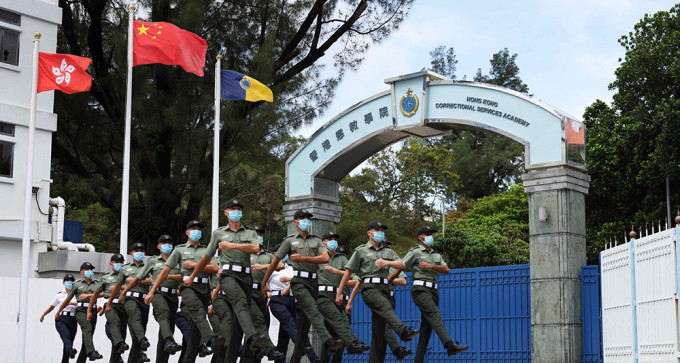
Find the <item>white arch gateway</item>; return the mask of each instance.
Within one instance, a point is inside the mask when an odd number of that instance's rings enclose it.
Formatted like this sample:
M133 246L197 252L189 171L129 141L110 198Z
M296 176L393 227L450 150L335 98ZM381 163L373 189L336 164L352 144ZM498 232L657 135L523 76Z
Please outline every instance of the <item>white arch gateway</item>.
M429 70L385 79L390 88L350 107L323 125L286 161L286 203L284 213L288 222L292 221L293 212L300 208L310 209L314 215L312 233L321 234L334 229L341 216L338 182L367 158L394 143L409 137L426 138L445 135L453 129L465 128L492 131L514 139L525 146L525 167L528 173L523 176L525 190L529 195L530 223L533 362L580 361L581 357L580 288L578 275L585 260L585 211L584 196L588 191L590 178L585 174L585 130L581 122L569 117L555 108L520 93L501 87L474 82L454 81ZM295 228L289 223L290 233Z

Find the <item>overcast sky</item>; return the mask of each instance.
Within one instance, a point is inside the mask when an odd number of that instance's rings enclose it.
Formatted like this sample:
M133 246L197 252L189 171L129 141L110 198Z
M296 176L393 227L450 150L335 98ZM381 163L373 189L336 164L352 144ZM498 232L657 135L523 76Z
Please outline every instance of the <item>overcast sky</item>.
M316 119L312 125L303 127L295 133L308 137L327 121L353 104L369 96L388 89L384 82L385 78L415 72L429 66L429 51L440 45L454 48L458 61L456 78L461 80L465 74L468 80L472 79L478 68L482 68L484 75L488 73L490 56L507 46L511 54L516 53L521 78L529 87L529 92L537 98L581 120L586 107L598 99L610 102L613 94L607 87L614 79L614 72L624 52L618 41L621 36L632 31L634 26L646 14L669 9L674 5L673 1L651 0L578 0L452 1L416 0L410 13L398 30L382 43L371 47L357 72L349 73L337 88L335 99L323 117Z

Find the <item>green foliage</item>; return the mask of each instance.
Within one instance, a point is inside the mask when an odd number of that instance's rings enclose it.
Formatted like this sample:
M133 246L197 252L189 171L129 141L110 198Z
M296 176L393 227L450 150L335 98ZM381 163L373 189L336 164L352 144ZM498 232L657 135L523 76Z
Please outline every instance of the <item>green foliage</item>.
M435 248L445 255L450 267L455 268L518 264L529 263L528 197L523 190L523 185L517 184L510 187L507 191L479 199L467 213L467 217L446 225L445 237L442 238L440 233L435 233Z
M483 75L480 68L477 72L474 78L474 81L492 84L508 88L524 94L528 94L528 86L519 78L519 67L516 63L517 54L510 55L508 49L504 47L504 49L493 55L490 61L491 67L488 75Z
M450 46L447 50L445 46L441 45L429 52L431 60L431 70L435 72L450 78L455 79L456 66L458 62L454 53L454 49Z
M120 216L114 215L113 211L104 207L98 203L94 203L81 208L77 208L67 205L66 214L68 219L83 222L83 242L93 244L97 251L117 251L119 244L119 234L118 227L110 222Z

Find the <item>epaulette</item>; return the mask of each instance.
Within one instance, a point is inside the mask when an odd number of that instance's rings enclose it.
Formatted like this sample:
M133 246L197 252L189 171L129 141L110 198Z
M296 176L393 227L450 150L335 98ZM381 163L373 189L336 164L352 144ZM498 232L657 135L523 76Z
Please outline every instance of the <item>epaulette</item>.
M249 226L241 225L245 228L244 229L250 230L254 230L254 228Z
M286 238L296 237L297 235L297 233L292 233L294 234L291 234L285 237Z
M421 245L417 245L412 247L408 250L407 251L409 252L413 250L418 249L420 246Z

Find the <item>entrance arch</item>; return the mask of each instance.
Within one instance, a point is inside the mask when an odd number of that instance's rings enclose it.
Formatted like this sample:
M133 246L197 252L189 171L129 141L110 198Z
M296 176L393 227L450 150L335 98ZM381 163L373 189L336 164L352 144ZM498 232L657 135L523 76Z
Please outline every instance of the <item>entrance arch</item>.
M580 287L578 275L585 260L585 195L588 191L590 178L585 173L585 130L582 124L555 108L520 93L501 87L481 83L452 80L428 70L386 79L389 88L350 107L323 125L286 161L286 205L283 210L287 222L291 222L295 209L308 208L314 215L310 232L320 234L334 229L341 216L338 182L367 158L394 143L409 137L427 138L445 135L453 129L474 129L497 132L525 145L525 168L528 173L523 176L525 190L529 195L532 326L533 362L576 361L581 359ZM289 232L294 232L294 225L288 223Z

